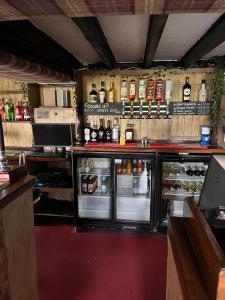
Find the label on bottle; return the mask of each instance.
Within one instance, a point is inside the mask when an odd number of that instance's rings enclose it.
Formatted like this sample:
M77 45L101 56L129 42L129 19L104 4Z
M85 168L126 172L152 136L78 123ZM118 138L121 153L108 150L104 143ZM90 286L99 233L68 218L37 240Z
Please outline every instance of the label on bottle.
M91 133L91 140L93 141L97 141L97 138L96 140L97 136L97 133L94 129Z
M90 141L90 128L85 128L84 131L84 138L86 142Z
M108 131L106 133L106 141L109 142L111 141L111 133L112 132Z
M91 194L94 192L94 184L92 183L88 183L88 193Z
M191 92L190 88L185 88L183 92L184 95L183 100L185 101L189 101L190 100L190 96Z
M131 131L126 131L126 137L125 135L126 141L132 141L133 139L133 132Z
M145 99L145 91L146 93L145 85L140 85L139 88L139 99Z
M104 103L106 100L106 92L104 91L99 91L99 97L100 103Z
M90 94L90 102L93 103L97 103L97 95L93 94Z
M118 142L119 138L119 132L118 128L113 128L112 131L112 139L115 143L115 141Z
M128 95L128 91L127 86L121 86L121 89L120 94L121 100L126 100Z
M147 100L149 101L153 101L154 99L154 94L155 84L153 80L149 80L151 81L148 81L147 88Z
M158 80L156 83L156 101L162 101L164 96L164 85L162 80Z
M136 94L136 83L130 83L130 96L135 96Z
M109 102L114 102L114 92L113 91L109 91L108 98Z
M99 129L98 135L100 140L103 140L104 135L104 131L100 130Z

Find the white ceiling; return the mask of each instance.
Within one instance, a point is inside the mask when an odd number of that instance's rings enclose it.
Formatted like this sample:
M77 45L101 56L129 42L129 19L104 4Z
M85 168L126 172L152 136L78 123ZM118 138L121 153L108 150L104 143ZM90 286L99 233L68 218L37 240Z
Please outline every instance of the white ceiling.
M61 15L51 16L47 16L41 15L43 16L38 16L31 19L30 20L33 24L35 26L44 32L67 50L73 55L81 62L85 65L89 63L90 64L100 62L101 60L97 53L87 40L85 38L83 34L78 27L69 17Z
M209 28L216 20L220 17L221 13L195 13L191 14L173 14L169 15L168 19L159 43L157 50L155 54L154 60L179 60L195 43Z
M148 25L149 15L124 15L122 16L97 16L106 37L113 53L117 62L142 62L144 57L144 52L145 48Z
M225 42L222 43L206 55L205 56L204 58L208 58L207 59L212 57L215 56L224 56L225 54Z

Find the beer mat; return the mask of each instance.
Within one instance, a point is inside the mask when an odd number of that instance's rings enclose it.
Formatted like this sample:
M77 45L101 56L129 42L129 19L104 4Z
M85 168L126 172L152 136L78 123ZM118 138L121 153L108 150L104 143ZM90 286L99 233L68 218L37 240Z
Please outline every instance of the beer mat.
M207 146L197 145L179 144L157 144L153 143L146 147L144 148L148 148L167 149L205 149L209 148ZM123 145L111 143L88 143L84 145L86 146L84 147L91 148L103 148L101 147L108 148L135 148L139 149L143 147L141 147L135 143L131 143Z

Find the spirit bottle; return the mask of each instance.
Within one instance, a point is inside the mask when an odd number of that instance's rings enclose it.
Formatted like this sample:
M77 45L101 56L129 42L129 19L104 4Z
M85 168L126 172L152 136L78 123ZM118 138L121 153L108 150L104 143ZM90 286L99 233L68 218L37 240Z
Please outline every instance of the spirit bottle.
M7 99L5 105L5 110L6 118L5 116L6 121L14 121L14 104L10 101L12 100Z
M91 129L89 120L87 118L86 124L84 128L84 141L87 142L85 143L90 142L91 138Z
M166 80L165 95L165 100L168 104L172 99L172 92L173 84L172 80L168 79L169 80Z
M110 127L110 120L108 120L107 123L107 128L105 130L105 140L107 143L111 143L112 139L112 131Z
M139 81L139 86L138 97L140 101L144 101L146 97L146 83L145 78L140 78Z
M127 101L128 97L128 81L124 79L121 81L120 94L120 100L123 101Z
M17 103L15 116L15 120L18 121L23 121L24 119L24 108L21 101L18 101Z
M136 100L137 92L137 83L134 79L130 81L129 92L129 99L130 101L134 101Z
M89 98L89 102L93 103L97 103L98 99L98 94L96 90L96 84L92 84L92 90L90 91Z
M199 91L199 101L201 102L205 102L207 97L207 92L206 87L205 80L202 80L201 87Z
M154 80L150 79L149 79L147 83L147 87L146 96L147 101L154 101L155 97L155 84Z
M99 92L99 99L100 103L105 103L106 101L106 97L105 82L103 81L101 81L101 88Z
M114 86L114 82L111 82L110 84L110 88L108 94L108 101L111 102L115 102L116 100L116 93L117 95L116 90Z
M126 143L130 143L134 142L134 133L133 124L127 124L127 128L128 127L125 131L125 139Z
M0 104L0 113L2 121L5 121L5 113L4 100L2 100Z
M97 138L98 142L104 142L105 140L105 132L103 124L103 119L100 119L100 126L98 130L98 136Z
M164 81L162 79L158 79L156 82L156 96L155 100L158 101L163 101L164 99Z
M190 101L191 89L191 85L189 83L189 77L186 77L186 82L183 87L183 102L188 102Z
M116 118L114 120L114 124L112 130L112 142L115 143L119 143L120 135L120 130L118 122Z

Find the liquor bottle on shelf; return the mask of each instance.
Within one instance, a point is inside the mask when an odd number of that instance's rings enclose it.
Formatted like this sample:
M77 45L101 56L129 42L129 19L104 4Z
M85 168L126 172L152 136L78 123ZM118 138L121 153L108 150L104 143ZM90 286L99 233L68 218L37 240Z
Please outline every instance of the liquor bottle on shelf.
M105 140L105 132L103 124L103 119L100 119L100 126L98 130L97 141L100 142L104 142Z
M134 133L133 124L127 124L127 129L125 131L125 139L126 143L133 143L134 141Z
M97 142L98 131L97 126L96 124L93 124L93 128L92 126L90 133L91 136L90 139L91 137L90 141L93 142Z
M8 121L14 121L15 118L14 113L14 105L11 100L12 99L7 99L5 105L5 120Z
M126 79L122 79L120 89L120 100L126 102L128 99L128 81Z
M206 174L206 168L203 166L200 171L200 175L203 176L207 175Z
M112 142L115 143L119 143L120 137L120 129L117 118L114 119L114 124L112 130Z
M99 91L99 102L101 103L105 103L106 101L106 97L107 93L105 87L105 82L103 81L101 81L101 89Z
M110 120L107 121L107 126L105 130L105 140L107 143L111 143L112 141L112 131L110 125Z
M17 104L15 112L15 120L18 121L23 121L24 119L24 108L22 104L22 101L18 101Z
M24 102L24 106L23 104L24 108L24 121L30 121L31 119L31 117L29 111L28 102Z
M115 102L116 100L117 92L114 86L114 82L110 82L110 88L108 94L108 102Z
M85 143L90 142L91 138L91 128L89 120L87 119L86 123L84 127L84 141L87 142Z
M88 176L86 175L82 175L81 178L81 191L83 194L87 194L88 192Z
M201 173L198 167L195 167L194 172L193 170L193 175L196 176L200 176L201 174Z
M136 100L137 94L137 83L133 78L130 82L129 89L129 100L133 102L134 101Z
M146 162L143 162L142 165L143 167L141 176L139 182L139 194L146 194L148 191L148 178L147 169Z
M139 101L144 101L146 97L146 82L145 78L140 78L139 81L139 86L138 95Z
M92 88L89 95L89 102L92 103L97 103L98 101L98 94L96 88L96 84L93 83L92 86Z
M5 111L4 100L3 98L0 104L0 113L2 121L5 121Z
M147 101L154 101L155 97L155 84L154 80L150 79L149 79L147 83L147 87L146 96Z
M163 101L164 99L164 81L162 79L158 79L156 82L156 93L155 100L158 101Z
M189 77L186 77L186 81L183 87L183 102L190 102L191 90L191 85L189 83Z
M207 94L206 85L206 81L204 80L202 80L201 87L199 91L199 99L197 99L201 102L205 102L207 99Z
M192 167L187 167L189 168L185 169L185 173L189 176L193 176L194 174Z

